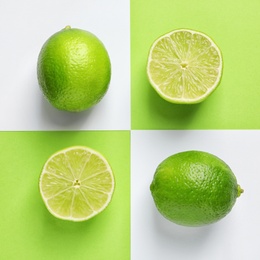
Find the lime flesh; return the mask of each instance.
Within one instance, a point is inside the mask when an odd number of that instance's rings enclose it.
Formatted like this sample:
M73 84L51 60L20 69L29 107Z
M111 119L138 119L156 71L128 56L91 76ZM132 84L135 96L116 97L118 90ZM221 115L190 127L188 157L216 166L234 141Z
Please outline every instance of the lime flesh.
M207 98L218 86L222 75L222 56L220 50L211 38L203 33L197 31L185 29L179 29L166 34L158 38L153 44L150 49L147 66L147 73L149 81L158 94L164 99L172 103L183 104L192 104L201 102Z
M81 221L89 219L100 213L107 207L111 200L114 189L114 178L112 170L107 161L100 153L88 147L74 146L57 152L49 158L45 164L41 173L39 184L41 196L49 212L56 217L61 219L75 221Z

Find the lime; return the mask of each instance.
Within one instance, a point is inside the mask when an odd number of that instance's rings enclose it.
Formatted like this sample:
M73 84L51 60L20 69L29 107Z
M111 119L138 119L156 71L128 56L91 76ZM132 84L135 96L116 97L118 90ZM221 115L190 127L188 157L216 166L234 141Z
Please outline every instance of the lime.
M64 220L79 221L87 220L101 212L106 208L111 200L114 189L114 179L112 171L106 159L98 152L90 148L81 146L73 146L57 152L50 157L45 164L41 173L39 182L40 192L43 200L50 213L56 217Z
M229 166L219 158L209 153L198 151L187 151L175 154L169 157L159 164L150 187L151 192L156 206L159 211L164 217L177 224L187 226L201 226L213 223L221 219L229 213L234 205L237 199L243 191L238 184L235 176Z
M187 104L199 103L207 98L216 88L220 81L222 73L222 58L220 50L210 37L200 32L184 29L179 29L166 34L158 38L151 47L148 58L147 70L148 78L152 86L162 98L172 103Z
M99 102L103 97L107 91L111 76L111 66L109 56L102 42L93 34L84 30L72 28L69 26L51 36L44 44L39 54L37 68L38 81L41 89L47 100L55 107L59 109L73 112L77 112L88 109Z

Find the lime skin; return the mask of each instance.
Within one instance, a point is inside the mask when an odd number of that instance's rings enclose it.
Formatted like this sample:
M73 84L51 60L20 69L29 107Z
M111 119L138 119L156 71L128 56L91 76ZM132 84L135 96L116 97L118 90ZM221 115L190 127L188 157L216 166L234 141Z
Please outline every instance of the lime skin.
M237 199L243 191L238 184L235 176L229 166L223 161L214 155L200 151L185 151L171 156L164 160L157 168L152 182L150 186L151 193L158 211L167 219L177 224L187 226L201 226L210 224L218 221L227 215L231 210Z
M102 42L93 34L87 31L66 26L67 27L51 36L44 44L38 56L37 71L38 81L43 94L52 105L58 109L73 112L79 112L87 109L97 104L103 97L106 93L108 89L111 77L111 65L108 53Z

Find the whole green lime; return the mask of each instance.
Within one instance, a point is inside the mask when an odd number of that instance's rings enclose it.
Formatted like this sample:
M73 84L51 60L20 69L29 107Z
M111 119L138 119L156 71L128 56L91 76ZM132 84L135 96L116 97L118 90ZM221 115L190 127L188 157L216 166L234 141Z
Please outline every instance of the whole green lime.
M243 191L238 184L235 176L229 166L219 158L209 153L198 151L187 151L175 154L169 157L159 164L154 175L150 188L156 207L163 216L169 220L177 224L187 226L201 226L213 223L225 217L231 210L237 199Z
M69 26L51 36L44 44L39 54L37 68L38 81L44 95L51 104L58 109L74 112L82 111L87 109L98 103L106 93L108 88L111 76L111 65L108 53L102 42L96 36L89 32L84 30L72 28Z

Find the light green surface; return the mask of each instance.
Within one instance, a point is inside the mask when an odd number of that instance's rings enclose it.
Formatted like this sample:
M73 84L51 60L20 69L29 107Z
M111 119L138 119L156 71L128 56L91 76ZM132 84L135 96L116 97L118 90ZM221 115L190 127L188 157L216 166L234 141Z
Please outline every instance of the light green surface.
M0 236L0 258L13 260L20 259L93 259L97 260L110 259L121 260L130 258L130 131L94 131L80 132L0 132L0 143L2 148L0 154L1 173L0 178L1 187L0 192L1 203ZM61 149L73 145L83 145L88 146L102 153L108 160L114 172L116 184L114 195L110 204L103 212L86 222L74 223L57 219L48 212L40 196L38 188L38 180L42 167L51 154Z
M214 1L205 0L197 1L192 0L182 1L163 0L165 1L147 0L141 1L131 0L131 83L132 93L131 98L132 106L131 110L132 122L132 129L256 129L260 127L259 115L260 111L260 48L259 19L260 1L256 0L246 1L248 0L228 1L224 0ZM220 84L216 91L203 103L194 105L175 105L163 100L153 89L148 82L146 74L146 66L149 49L154 40L163 34L178 28L187 28L196 30L206 33L214 40L221 50L223 55L223 76Z

